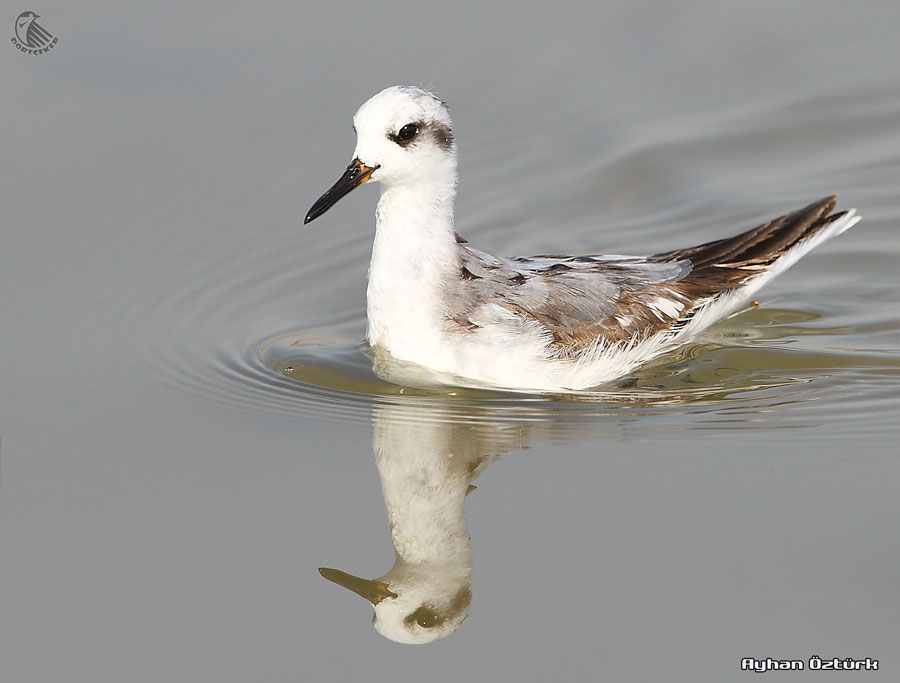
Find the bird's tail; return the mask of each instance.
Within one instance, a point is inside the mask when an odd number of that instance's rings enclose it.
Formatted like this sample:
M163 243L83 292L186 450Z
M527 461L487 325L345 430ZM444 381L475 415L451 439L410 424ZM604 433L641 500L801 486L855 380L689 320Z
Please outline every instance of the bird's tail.
M757 270L778 265L779 272L787 267L779 263L786 257L792 257L791 264L817 245L851 227L859 220L853 209L834 213L837 196L830 196L733 237L717 240L694 247L658 254L652 259L662 261L691 260L694 272L712 267Z
M733 237L714 241L694 247L662 253L650 258L665 262L684 260L691 262L692 270L678 285L696 304L678 325L679 333L694 334L737 309L765 284L790 267L811 250L831 238L847 230L860 220L853 209L832 214L837 197L831 196Z

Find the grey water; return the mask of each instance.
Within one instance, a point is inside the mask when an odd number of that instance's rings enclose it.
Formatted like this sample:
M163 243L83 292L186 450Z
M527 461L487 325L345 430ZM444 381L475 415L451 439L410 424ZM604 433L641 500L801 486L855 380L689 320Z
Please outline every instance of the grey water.
M746 676L741 659L878 658L879 670L841 676L898 681L900 428L900 198L900 6L891 2L687 2L673 3L453 3L47 3L33 8L59 44L42 56L0 47L3 90L0 289L0 680L6 682L461 680L731 681ZM423 391L379 380L364 350L366 276L377 190L363 186L309 227L302 216L347 164L354 148L351 114L370 95L396 82L434 87L452 108L461 158L456 229L478 248L501 254L658 252L728 236L831 193L864 217L851 231L820 247L758 294L759 303L711 329L695 343L588 397L547 397L455 390ZM406 572L385 605L425 606L429 626L406 625L426 640L438 625L448 636L421 647L398 645L372 626L373 605L319 575L322 566L370 579ZM413 545L450 559L426 572L408 564ZM432 530L443 523L456 530L452 554ZM24 7L8 7L7 33ZM814 678L809 669L771 680Z

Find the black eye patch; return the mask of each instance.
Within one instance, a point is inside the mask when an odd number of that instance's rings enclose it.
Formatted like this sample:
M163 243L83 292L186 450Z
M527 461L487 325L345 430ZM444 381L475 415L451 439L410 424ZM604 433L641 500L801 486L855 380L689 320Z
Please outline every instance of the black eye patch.
M404 147L410 144L415 139L419 132L423 124L416 122L411 122L401 127L399 131L395 134L391 132L388 136L391 140L399 145Z

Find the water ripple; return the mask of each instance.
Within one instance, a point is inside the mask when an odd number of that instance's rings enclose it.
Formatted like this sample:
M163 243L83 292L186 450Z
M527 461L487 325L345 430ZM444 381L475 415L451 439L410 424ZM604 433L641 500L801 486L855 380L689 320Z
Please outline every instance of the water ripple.
M367 205L335 216L358 216L325 230L283 224L275 211L248 229L249 215L223 221L217 241L203 245L204 262L191 260L200 248L188 225L176 245L161 241L147 252L121 260L111 280L129 284L105 314L109 362L138 364L146 370L138 391L144 401L169 396L211 409L220 420L236 416L311 417L332 423L367 422L377 404L441 405L440 418L464 422L509 421L543 425L558 437L615 426L649 432L670 430L674 421L693 429L797 427L843 419L851 429L864 429L896 409L898 320L888 306L898 296L893 270L897 254L884 252L897 217L875 210L835 248L826 247L764 291L765 303L715 327L700 342L677 351L603 391L561 396L527 396L459 389L425 390L393 385L376 377L363 349L365 273L372 235L370 196L357 198ZM561 233L544 231L543 215L568 222L566 252L597 251L598 231L611 252L653 242L661 248L709 238L753 224L745 215L763 217L786 196L808 199L835 188L815 189L823 178L854 178L875 207L889 202L895 190L882 176L899 162L878 153L878 140L900 124L900 106L896 98L873 92L874 107L861 107L853 97L834 104L799 143L797 135L820 104L815 100L787 103L769 117L745 113L712 126L691 120L662 134L641 130L608 152L561 169L529 163L527 149L495 160L486 157L470 177L513 178L506 186L472 183L460 207L473 233L485 239L487 248L515 242L521 252L546 251ZM765 166L760 145L784 139L803 149L839 133L852 137L859 149L852 154L821 153L815 175L787 165L774 176ZM759 176L740 189L767 199L750 208L718 191L717 172L732 165L736 145ZM513 191L512 182L531 183L543 208L538 214Z

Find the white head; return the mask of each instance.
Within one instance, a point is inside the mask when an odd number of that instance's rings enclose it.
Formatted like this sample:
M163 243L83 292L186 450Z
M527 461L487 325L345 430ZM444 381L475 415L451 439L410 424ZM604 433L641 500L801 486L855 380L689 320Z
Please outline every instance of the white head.
M457 161L452 125L447 105L434 95L424 90L411 86L392 86L372 97L359 108L353 119L357 142L353 160L343 175L311 208L305 219L305 224L321 215L354 188L369 180L381 182L385 187L432 185L452 195L456 185Z

